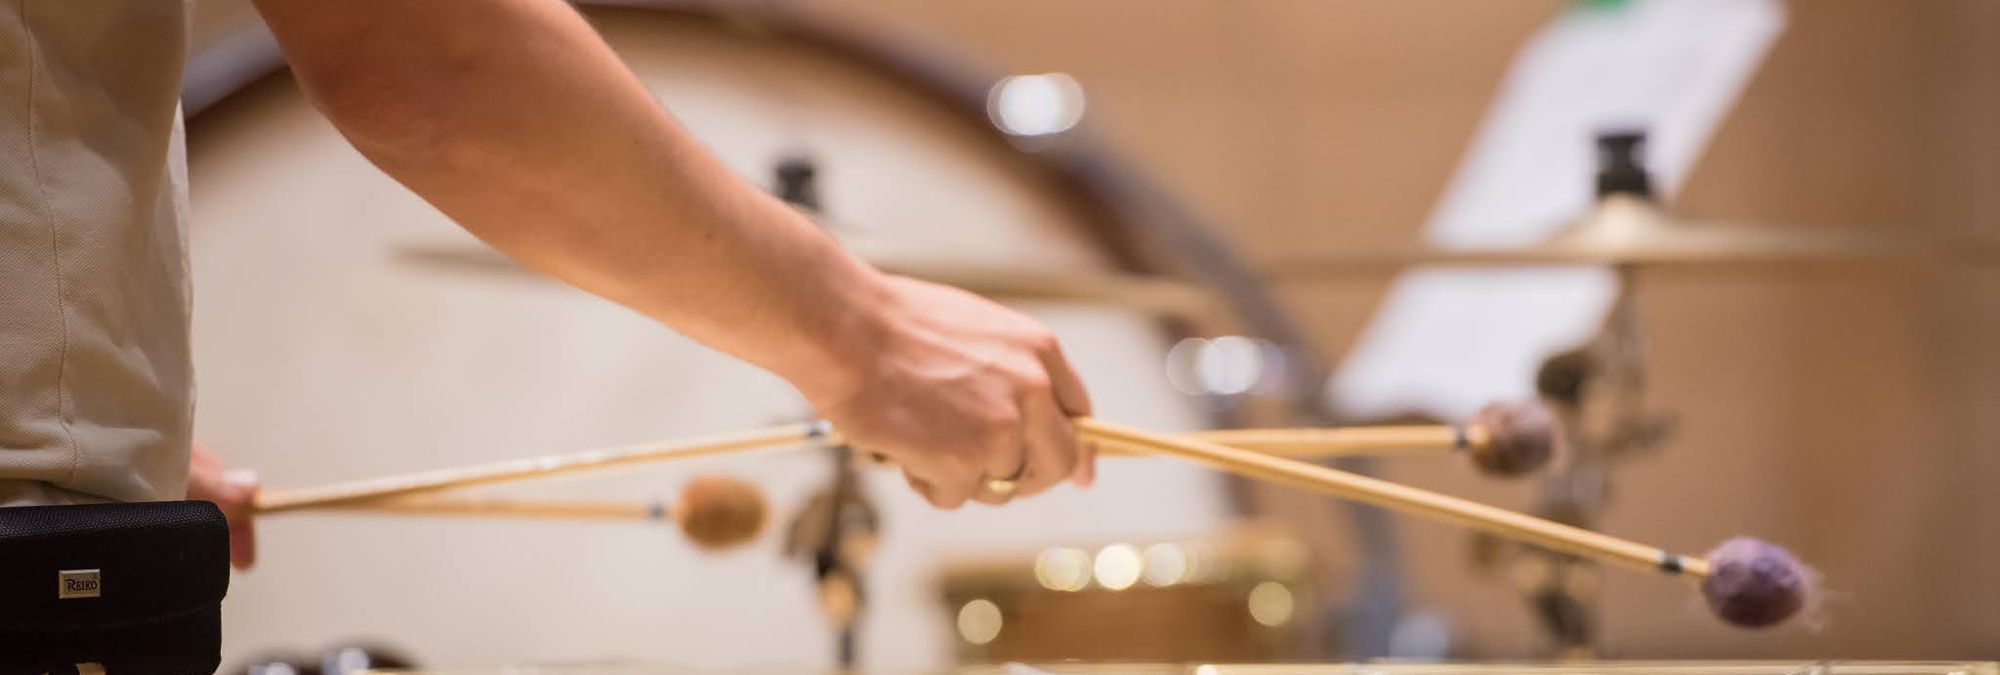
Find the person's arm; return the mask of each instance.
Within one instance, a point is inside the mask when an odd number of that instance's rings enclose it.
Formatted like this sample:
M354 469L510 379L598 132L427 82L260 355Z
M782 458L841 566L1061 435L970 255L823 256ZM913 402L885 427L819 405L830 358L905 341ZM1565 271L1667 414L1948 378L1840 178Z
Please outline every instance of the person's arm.
M1085 485L1094 471L1090 448L1079 448L1067 418L1090 413L1087 397L1047 328L1022 315L966 293L880 273L847 253L805 217L734 175L678 126L575 11L559 0L256 0L295 73L318 108L373 162L473 233L526 265L639 311L691 337L785 377L851 440L897 459L926 498L948 508L971 499L1004 502L1007 495L980 494L981 478L1004 478L1025 468L1018 495L1033 494L1070 477Z

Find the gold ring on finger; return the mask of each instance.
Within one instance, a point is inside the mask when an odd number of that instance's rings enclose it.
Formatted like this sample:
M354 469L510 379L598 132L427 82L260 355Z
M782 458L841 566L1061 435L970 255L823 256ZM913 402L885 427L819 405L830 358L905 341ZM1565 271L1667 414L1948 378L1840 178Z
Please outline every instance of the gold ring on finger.
M1018 481L1011 479L988 479L983 482L983 487L990 493L1001 496L1011 496L1018 488Z

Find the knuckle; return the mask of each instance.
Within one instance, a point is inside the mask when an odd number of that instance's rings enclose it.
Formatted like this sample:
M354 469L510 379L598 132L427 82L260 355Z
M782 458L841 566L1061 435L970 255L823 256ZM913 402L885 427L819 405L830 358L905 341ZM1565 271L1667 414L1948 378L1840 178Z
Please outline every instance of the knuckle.
M1060 342L1052 332L1045 329L1038 329L1029 335L1028 342L1029 346L1041 355L1048 355L1060 351Z
M981 464L982 467L994 461L1000 461L1013 456L1018 463L1022 451L1024 436L1017 427L1014 428L997 428L987 434L981 456L988 461Z
M985 446L972 446L956 458L952 465L953 477L956 482L965 483L974 481L983 473L984 465L984 459L989 453Z
M976 483L985 472L986 458L990 453L980 446L973 446L960 453L954 455L946 464L943 475L939 477L936 484L954 486L947 490L965 492L965 489L958 487Z
M1049 375L1043 370L1038 368L1026 370L1017 377L1017 385L1024 393L1032 395L1041 395L1050 393L1054 387Z
M981 425L990 435L999 436L1009 436L1014 434L1023 421L1020 411L1012 405L998 406L991 410L986 411L981 417Z
M1074 470L1077 458L1073 455L1067 454L1062 454L1047 459L1038 466L1034 477L1036 483L1044 487L1055 485Z
M1063 458L1072 459L1081 453L1084 442L1078 438L1076 429L1067 418L1058 417L1049 421L1047 428L1047 442L1054 451Z

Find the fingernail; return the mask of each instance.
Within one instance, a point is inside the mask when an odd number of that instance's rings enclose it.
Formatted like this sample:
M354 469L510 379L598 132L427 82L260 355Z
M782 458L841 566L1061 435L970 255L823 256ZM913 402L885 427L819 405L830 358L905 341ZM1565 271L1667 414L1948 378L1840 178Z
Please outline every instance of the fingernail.
M224 483L231 486L243 487L254 486L260 483L258 475L254 470L238 468L224 471L221 477Z

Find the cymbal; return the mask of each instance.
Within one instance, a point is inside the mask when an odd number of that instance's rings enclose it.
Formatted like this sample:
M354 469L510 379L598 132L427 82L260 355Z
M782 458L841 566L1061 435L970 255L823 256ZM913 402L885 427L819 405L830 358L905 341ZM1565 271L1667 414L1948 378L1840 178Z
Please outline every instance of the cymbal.
M1397 248L1356 248L1308 257L1263 260L1257 265L1272 283L1295 283L1394 273L1406 267L1497 267L1603 266L1676 267L1810 263L2000 263L2000 241L1909 235L1889 236L1878 232L1737 225L1674 219L1643 199L1614 196L1600 201L1592 211L1543 243L1523 248L1451 250L1420 246ZM866 246L865 238L855 246L860 252L881 248L870 261L884 271L956 287L1005 302L1108 305L1179 318L1214 317L1222 307L1218 297L1202 285L1166 277L1095 271L1050 271L1004 268L991 265L901 260L887 254L890 248ZM409 244L396 249L396 258L417 266L534 279L546 279L492 249L472 244Z
M1761 265L1796 263L1963 262L1977 264L2000 262L2000 242L1907 235L1889 236L1881 233L1839 229L1756 226L1680 220L1667 215L1647 201L1614 195L1543 243L1523 248L1447 250L1421 246L1400 248L1357 248L1303 258L1270 260L1261 265L1274 280L1295 281L1383 272L1385 268L1424 266L1490 267L1631 265L1644 266Z
M1064 304L1097 304L1121 307L1162 315L1188 318L1211 315L1219 306L1213 293L1197 285L1164 277L1096 272L1040 272L1000 268L892 261L873 261L877 267L891 273L956 287L1000 301ZM490 248L468 245L404 245L395 250L396 259L416 265L444 270L540 280L549 280Z

